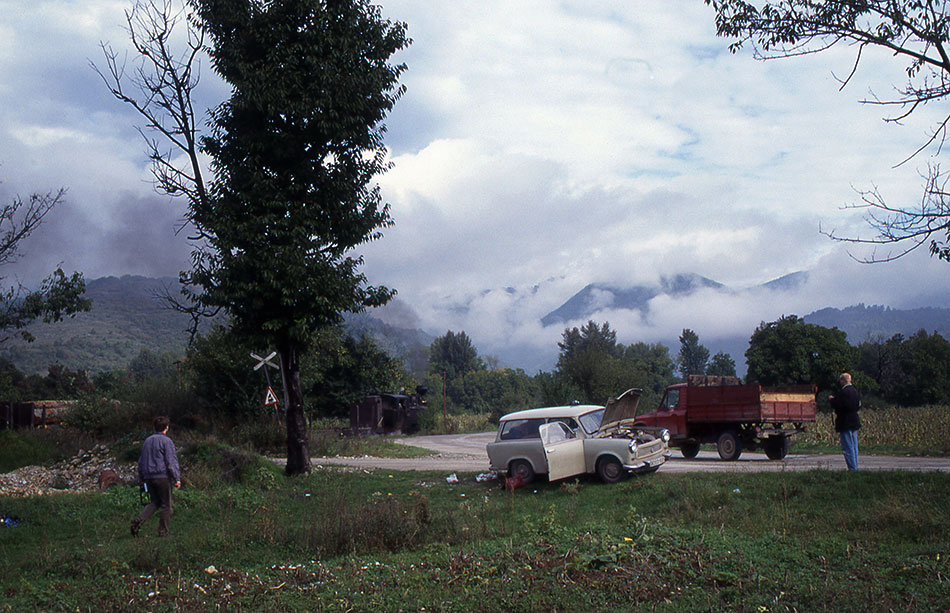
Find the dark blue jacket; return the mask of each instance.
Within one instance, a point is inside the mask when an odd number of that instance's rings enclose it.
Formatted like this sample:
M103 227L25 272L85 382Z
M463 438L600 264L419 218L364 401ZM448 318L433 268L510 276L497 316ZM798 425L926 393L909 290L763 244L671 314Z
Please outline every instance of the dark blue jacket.
M860 419L858 413L860 406L860 395L856 388L852 385L847 385L831 398L830 402L835 411L835 431L840 432L854 430L858 430L861 426Z
M167 478L173 483L180 481L180 472L174 444L167 435L156 432L147 438L143 445L138 464L139 478L145 480Z

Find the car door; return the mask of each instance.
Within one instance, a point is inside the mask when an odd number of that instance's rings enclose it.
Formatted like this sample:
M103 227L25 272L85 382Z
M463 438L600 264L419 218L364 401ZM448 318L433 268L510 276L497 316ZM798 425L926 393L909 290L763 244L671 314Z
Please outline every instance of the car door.
M559 421L542 425L539 430L546 460L548 465L548 479L553 481L585 473L586 467L584 453L584 439L576 438L574 433L563 423Z

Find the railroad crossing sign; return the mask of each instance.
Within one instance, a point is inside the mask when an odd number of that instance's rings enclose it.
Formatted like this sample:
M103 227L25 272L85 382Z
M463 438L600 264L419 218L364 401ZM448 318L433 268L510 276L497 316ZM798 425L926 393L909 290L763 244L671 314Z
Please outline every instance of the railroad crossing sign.
M266 365L279 370L279 366L275 364L271 361L277 354L276 350L265 357L262 357L252 351L249 356L259 361L254 367L253 370L256 371Z
M263 368L267 385L267 391L264 404L266 408L268 406L273 406L276 420L280 424L280 416L278 408L279 402L271 384L270 376L266 366L279 370L280 367L271 360L277 356L277 352L273 351L265 357L263 357L253 352L249 355L258 362L253 368L254 372Z

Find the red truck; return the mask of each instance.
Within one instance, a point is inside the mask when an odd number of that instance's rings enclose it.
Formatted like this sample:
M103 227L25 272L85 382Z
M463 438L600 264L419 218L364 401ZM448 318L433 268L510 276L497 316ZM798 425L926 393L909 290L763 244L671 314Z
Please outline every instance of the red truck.
M671 434L670 447L679 447L684 457L695 458L702 443L716 443L718 452L722 460L736 460L744 449L762 449L771 460L784 459L788 453L790 436L805 431L805 424L816 421L816 388L811 385L800 385L764 388L757 384L742 385L740 378L699 375L690 375L688 382L668 386L658 411L637 415L635 425L666 428Z

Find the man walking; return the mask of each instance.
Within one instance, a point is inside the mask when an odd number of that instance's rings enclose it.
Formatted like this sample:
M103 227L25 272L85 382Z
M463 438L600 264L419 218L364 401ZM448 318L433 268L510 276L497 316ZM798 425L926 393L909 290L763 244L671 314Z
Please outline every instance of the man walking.
M158 534L160 537L169 535L169 524L172 513L172 483L176 489L181 487L180 472L174 444L167 434L169 426L169 418L162 416L154 418L154 433L145 440L138 463L139 478L147 485L150 501L139 515L132 520L131 529L132 536L137 536L142 523L148 519L155 511L159 510Z
M842 387L837 395L830 396L829 400L832 407L835 411L835 430L839 433L842 450L848 470L858 470L858 454L857 431L861 426L858 411L860 407L860 394L852 384L852 379L850 373L841 373L839 380Z

